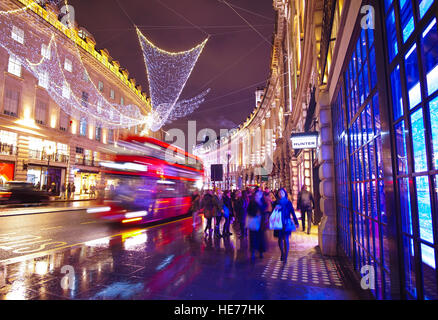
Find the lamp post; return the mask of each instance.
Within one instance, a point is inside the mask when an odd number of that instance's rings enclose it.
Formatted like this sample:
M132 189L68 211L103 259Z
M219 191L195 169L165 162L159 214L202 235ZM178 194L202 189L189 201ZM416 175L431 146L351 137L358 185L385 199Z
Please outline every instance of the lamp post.
M231 151L227 151L227 190L230 190L230 163L231 155Z

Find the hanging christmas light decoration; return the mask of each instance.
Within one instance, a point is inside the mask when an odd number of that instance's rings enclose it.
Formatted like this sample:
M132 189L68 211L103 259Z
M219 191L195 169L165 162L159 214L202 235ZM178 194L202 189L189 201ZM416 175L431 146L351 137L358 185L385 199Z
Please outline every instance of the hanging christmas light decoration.
M148 79L152 105L153 109L152 115L154 120L151 129L153 131L159 130L165 124L190 114L204 102L206 96L210 90L209 89L194 98L182 101L178 101L183 90L195 66L197 61L207 42L208 38L203 42L190 50L176 53L166 51L157 47L142 34L140 30L136 28L139 40L143 53Z
M120 105L108 101L92 81L89 73L82 60L81 53L76 44L64 37L56 37L55 33L51 34L49 43L42 43L41 39L47 38L38 33L41 27L35 19L37 17L23 11L2 15L0 19L0 47L5 49L19 69L24 68L38 80L39 85L45 88L49 95L62 110L75 119L84 120L91 124L109 129L126 128L143 125L151 125L151 119L142 114L138 106L134 105ZM48 33L46 28L44 33Z

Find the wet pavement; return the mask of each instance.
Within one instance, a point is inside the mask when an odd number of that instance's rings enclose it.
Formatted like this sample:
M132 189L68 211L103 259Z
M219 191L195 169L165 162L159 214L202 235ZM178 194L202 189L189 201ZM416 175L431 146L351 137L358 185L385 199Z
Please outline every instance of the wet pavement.
M191 218L185 218L178 221L145 228L126 228L117 234L95 239L67 248L42 252L32 256L24 256L12 263L0 263L0 299L23 300L21 299L54 300L73 299L86 300L90 299L97 300L107 299L140 300L146 299L163 300L353 300L360 299L360 292L355 291L354 286L345 280L336 259L324 257L320 254L317 245L317 230L315 226L310 236L299 231L292 235L288 264L282 264L276 240L272 236L272 231L268 231L269 249L263 259L250 260L247 239L242 240L234 235L229 239L205 238L203 232L204 219L193 228Z

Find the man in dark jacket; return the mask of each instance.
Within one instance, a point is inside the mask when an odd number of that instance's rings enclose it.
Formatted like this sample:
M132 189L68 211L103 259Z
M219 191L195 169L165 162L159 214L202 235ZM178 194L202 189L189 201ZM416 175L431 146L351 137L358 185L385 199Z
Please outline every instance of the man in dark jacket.
M207 192L203 197L202 201L201 202L201 208L202 208L204 212L204 216L207 220L207 224L204 232L205 232L206 236L209 231L211 237L212 233L212 221L213 217L216 217L219 206L217 200L216 196L214 196L212 191L207 191Z
M299 193L298 202L298 207L301 212L302 223L303 231L304 232L306 228L305 229L306 219L306 214L307 216L307 220L308 224L307 229L307 234L310 234L312 222L312 215L313 209L315 205L314 200L312 193L307 190L307 186L305 184L302 188L301 192Z

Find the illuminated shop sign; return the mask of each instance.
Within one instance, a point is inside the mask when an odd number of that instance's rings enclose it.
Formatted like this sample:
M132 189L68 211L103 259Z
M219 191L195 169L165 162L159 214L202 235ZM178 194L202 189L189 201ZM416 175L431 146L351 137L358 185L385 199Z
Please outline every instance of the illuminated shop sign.
M318 146L318 133L313 133L293 134L291 135L292 149L316 149Z

